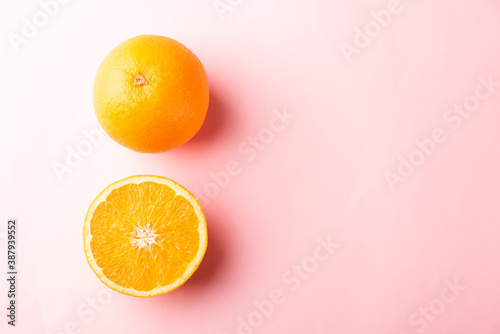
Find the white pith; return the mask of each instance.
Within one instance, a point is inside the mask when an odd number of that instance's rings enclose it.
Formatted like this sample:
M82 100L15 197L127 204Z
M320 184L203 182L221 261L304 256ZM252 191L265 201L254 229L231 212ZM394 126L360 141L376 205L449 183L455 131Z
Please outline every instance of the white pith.
M145 226L136 226L134 231L131 232L132 239L131 243L136 246L140 249L145 248L151 249L151 244L157 244L156 239L157 235L149 223Z

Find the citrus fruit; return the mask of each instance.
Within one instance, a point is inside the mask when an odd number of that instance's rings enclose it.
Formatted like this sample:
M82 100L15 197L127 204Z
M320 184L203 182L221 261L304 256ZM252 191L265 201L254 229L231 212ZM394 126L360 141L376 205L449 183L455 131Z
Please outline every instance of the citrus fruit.
M205 218L197 199L178 183L163 177L147 175L138 175L129 177L111 184L100 193L92 203L86 215L83 232L85 253L90 266L99 279L110 288L121 293L137 297L151 297L171 291L182 285L195 271L203 258L207 245L207 231Z
M149 153L158 153L167 151L186 143L196 134L203 124L209 104L209 92L207 76L202 64L195 54L182 44L170 38L153 35L141 35L129 39L115 47L104 59L98 69L94 86L94 109L99 122L107 134L118 143L135 151Z

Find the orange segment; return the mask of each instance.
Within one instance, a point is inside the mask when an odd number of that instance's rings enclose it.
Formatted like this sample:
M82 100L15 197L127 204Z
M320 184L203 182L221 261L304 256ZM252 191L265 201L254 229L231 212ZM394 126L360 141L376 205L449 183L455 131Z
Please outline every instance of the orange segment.
M122 293L138 297L150 297L168 292L182 285L194 272L203 258L207 244L206 221L200 205L194 196L176 182L163 177L144 175L130 177L114 183L109 186L93 201L86 216L83 235L86 256L90 266L101 281L111 288Z

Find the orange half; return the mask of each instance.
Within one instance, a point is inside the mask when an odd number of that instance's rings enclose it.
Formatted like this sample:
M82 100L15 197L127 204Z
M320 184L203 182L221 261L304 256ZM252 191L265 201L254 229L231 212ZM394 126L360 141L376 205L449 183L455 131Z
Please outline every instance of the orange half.
M205 217L199 203L193 195L178 183L163 177L148 175L137 175L115 182L102 191L92 203L86 215L83 233L85 253L90 266L99 279L110 288L118 292L137 297L151 297L171 291L182 285L197 269L205 253L207 245L207 230Z

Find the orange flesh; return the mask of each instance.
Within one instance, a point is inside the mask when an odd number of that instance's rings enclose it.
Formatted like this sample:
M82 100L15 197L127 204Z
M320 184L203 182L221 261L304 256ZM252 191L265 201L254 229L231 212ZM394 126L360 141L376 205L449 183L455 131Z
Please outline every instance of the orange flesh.
M102 270L103 275L113 282L124 288L132 288L138 291L149 291L155 288L171 284L181 277L195 257L200 245L199 222L193 207L191 203L183 197L176 195L175 191L166 185L153 182L143 182L139 184L132 183L113 190L106 199L97 206L90 221L90 231L92 236L90 247L96 263Z

